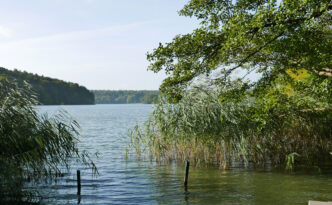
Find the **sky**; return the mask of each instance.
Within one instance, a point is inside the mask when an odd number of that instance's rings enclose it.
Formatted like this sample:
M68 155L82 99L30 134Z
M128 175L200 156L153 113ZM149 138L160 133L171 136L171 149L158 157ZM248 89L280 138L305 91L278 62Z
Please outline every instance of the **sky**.
M157 47L160 43L170 42L177 34L189 33L198 26L197 20L186 17L179 16L177 12L186 4L187 0L46 0L0 0L0 66L11 70L16 69L63 80L78 83L90 89L131 90L156 90L166 76L163 72L156 74L151 71L146 71L149 63L146 59L146 53Z

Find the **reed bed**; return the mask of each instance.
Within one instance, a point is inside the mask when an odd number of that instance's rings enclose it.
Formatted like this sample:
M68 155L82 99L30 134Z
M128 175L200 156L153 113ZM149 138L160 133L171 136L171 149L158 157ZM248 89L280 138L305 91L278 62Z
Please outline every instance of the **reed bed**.
M93 173L97 173L97 168L86 151L79 151L77 146L79 131L79 124L74 120L65 112L51 117L39 114L33 105L38 104L35 94L32 91L30 85L27 84L22 88L4 78L0 78L0 179L0 204L19 204L39 202L40 198L38 191L27 188L27 183L34 184L39 183L44 181L48 182L62 176L69 171L72 161L76 161L84 166L92 168Z
M131 146L140 158L146 157L157 162L164 162L189 160L197 166L214 165L224 169L238 163L245 167L249 164L256 166L263 166L267 164L274 166L281 166L292 170L296 164L315 166L327 160L332 149L331 133L331 109L311 109L310 104L299 106L298 95L291 95L281 93L279 88L273 90L268 98L260 99L250 91L235 100L223 100L229 90L222 88L213 88L205 86L198 86L187 90L178 104L167 103L167 97L161 97L158 104L155 104L149 119L143 126L137 126L130 132L131 140Z

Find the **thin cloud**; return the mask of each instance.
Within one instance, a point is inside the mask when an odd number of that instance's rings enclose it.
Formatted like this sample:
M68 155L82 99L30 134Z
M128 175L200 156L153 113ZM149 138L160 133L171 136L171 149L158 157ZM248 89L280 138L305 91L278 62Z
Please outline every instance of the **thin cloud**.
M109 27L105 28L88 30L84 30L65 32L51 35L38 37L19 40L13 41L8 41L1 44L0 45L6 46L4 45L28 44L57 41L80 40L84 40L86 39L99 37L105 35L105 36L121 34L121 33L132 30L139 27L149 24L157 22L157 20L152 20L150 21L145 21L128 24ZM1 35L1 28L3 27L0 27L0 37ZM4 35L8 33L4 32Z
M8 38L12 36L12 31L8 28L1 26L0 27L0 37L4 37Z

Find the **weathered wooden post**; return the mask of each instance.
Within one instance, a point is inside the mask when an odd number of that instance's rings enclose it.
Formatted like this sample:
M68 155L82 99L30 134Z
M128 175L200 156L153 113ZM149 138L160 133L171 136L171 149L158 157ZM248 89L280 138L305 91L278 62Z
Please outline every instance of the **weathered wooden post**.
M329 153L332 158L332 152L329 152Z
M81 179L80 170L77 170L77 195L81 195Z
M187 187L188 183L189 170L189 166L190 164L188 160L186 162L185 175L184 182L184 186Z

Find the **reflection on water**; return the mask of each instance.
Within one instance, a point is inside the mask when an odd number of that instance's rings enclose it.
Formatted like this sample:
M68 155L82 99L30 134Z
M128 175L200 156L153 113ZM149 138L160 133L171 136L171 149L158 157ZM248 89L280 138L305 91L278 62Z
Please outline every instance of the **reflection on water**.
M265 171L236 169L224 171L213 168L190 168L188 189L183 186L184 165L180 164L161 165L145 161L137 162L134 157L125 158L125 149L130 140L127 135L128 128L133 128L136 123L142 123L146 120L151 109L151 105L96 105L94 106L37 106L40 112L54 113L61 108L69 112L80 124L82 128L79 147L92 153L99 152L99 158L94 158L100 174L97 178L92 177L90 170L86 170L81 167L74 167L72 173L59 180L57 184L43 185L38 189L43 190L45 204L77 204L79 199L81 204L260 204L307 204L309 200L331 201L332 179L331 174L308 174ZM82 184L81 197L77 197L76 169L81 169Z

